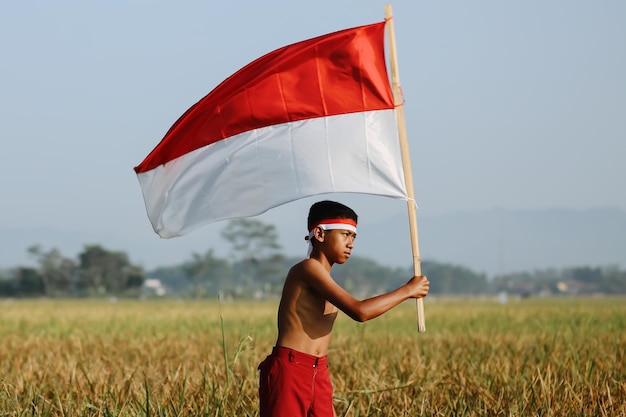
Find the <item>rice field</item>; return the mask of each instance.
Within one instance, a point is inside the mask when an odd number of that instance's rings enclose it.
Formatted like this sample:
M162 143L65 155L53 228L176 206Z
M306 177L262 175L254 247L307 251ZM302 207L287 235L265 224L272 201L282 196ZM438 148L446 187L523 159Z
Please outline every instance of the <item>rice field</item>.
M408 301L388 314L367 323L355 323L342 314L338 319L329 352L337 416L626 416L626 298L553 299L513 300L504 305L490 299L428 299L425 304L427 332L418 334L414 303ZM78 300L0 301L0 416L258 416L256 366L270 351L275 339L276 301L219 303L215 301L136 301Z

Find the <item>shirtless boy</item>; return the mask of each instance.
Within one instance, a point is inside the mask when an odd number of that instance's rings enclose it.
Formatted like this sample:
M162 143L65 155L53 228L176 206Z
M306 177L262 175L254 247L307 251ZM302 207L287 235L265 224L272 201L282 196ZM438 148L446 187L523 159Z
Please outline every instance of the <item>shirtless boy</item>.
M423 276L414 276L404 285L390 292L363 300L358 300L336 283L329 273L334 263L343 264L350 257L356 236L357 215L351 208L336 202L322 201L312 205L309 212L308 223L310 256L291 268L285 281L278 311L278 338L271 354L259 365L260 375L259 392L261 417L292 417L301 416L334 417L332 398L333 391L328 370L327 353L334 321L339 309L356 321L363 322L377 317L410 298L426 297L429 289L429 281Z

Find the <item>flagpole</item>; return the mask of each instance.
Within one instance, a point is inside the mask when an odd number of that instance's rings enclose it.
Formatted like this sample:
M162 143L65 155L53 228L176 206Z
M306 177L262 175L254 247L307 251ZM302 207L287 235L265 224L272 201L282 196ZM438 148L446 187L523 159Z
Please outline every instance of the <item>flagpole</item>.
M414 268L414 275L418 276L421 275L421 264L419 251L416 208L411 164L404 112L397 59L392 9L391 4L385 5L385 12L389 42L392 87L396 112L403 166L408 198L407 204ZM418 326L418 332L425 332L425 323L423 298L417 298L416 303Z

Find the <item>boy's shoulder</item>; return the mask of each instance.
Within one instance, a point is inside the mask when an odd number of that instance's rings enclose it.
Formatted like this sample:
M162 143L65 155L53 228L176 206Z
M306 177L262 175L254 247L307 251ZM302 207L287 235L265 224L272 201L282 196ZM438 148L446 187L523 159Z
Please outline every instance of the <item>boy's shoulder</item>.
M322 262L314 258L306 258L295 264L292 268L311 269L324 269Z
M325 274L326 272L321 263L316 260L311 258L307 258L299 262L292 266L288 273L288 277L297 278L299 277L304 279L308 279L318 277Z
M289 274L296 273L302 273L316 267L315 263L319 264L320 263L315 260L310 258L307 258L293 265L290 269Z

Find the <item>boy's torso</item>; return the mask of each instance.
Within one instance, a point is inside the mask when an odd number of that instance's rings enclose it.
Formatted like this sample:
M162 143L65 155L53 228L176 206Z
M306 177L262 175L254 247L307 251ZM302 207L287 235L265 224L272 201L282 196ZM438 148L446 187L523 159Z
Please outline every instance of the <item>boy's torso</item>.
M301 263L292 268L286 279L278 313L278 322L279 334L276 346L283 346L316 356L326 356L334 322L337 316L338 309L307 285L301 274L303 273Z

